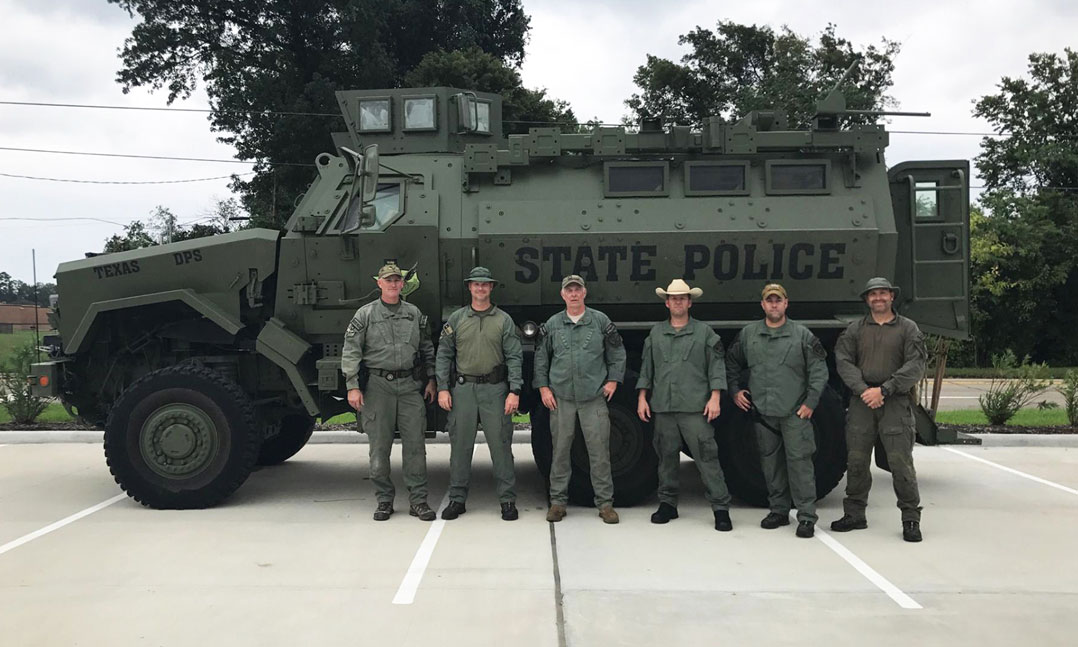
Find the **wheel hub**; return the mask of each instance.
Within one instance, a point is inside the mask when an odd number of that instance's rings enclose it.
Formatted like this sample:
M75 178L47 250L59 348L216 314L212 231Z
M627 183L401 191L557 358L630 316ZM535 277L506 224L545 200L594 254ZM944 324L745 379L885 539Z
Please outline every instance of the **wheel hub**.
M157 474L170 478L188 478L205 469L217 452L219 438L217 428L213 421L203 410L188 404L177 403L164 406L148 417L140 432L140 450L146 465Z

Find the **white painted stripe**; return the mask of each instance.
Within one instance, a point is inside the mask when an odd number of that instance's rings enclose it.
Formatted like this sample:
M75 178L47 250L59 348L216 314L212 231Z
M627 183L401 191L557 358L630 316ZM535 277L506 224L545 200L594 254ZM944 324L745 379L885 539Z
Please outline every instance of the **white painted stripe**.
M0 546L0 554L3 554L36 539L81 519L105 508L128 497L127 493L121 493L107 500L90 507L45 527Z
M939 447L945 450L985 464L1001 470L1033 481L1071 494L1078 495L1078 490L1067 487L999 464L950 447Z
M853 567L862 575L904 609L922 609L922 606L875 570L826 532L817 527L815 531L815 537ZM790 515L796 524L796 512L792 511Z
M393 604L401 605L412 604L417 590L423 578L424 574L446 522L439 516L433 522L412 561L392 601ZM447 505L449 500L449 495L448 491L436 511L439 511Z

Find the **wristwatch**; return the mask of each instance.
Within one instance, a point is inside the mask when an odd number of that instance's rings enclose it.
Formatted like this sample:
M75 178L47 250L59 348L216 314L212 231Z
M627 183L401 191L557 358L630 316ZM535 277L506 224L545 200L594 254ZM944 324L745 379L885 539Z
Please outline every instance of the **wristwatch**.
M881 385L880 389L881 395L885 398L890 396L891 394L890 390L884 385Z
M519 396L521 392L522 391L518 388L519 389L510 389L510 393L515 395Z

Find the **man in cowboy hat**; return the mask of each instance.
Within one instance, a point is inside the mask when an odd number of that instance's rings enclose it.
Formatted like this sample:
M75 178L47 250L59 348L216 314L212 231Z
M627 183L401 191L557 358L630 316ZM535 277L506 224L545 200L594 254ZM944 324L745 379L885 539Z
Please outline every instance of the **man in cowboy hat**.
M768 490L770 512L759 524L766 530L788 525L790 508L796 505L798 522L797 537L812 538L817 517L815 505L816 491L813 462L815 439L810 419L827 382L826 352L817 338L804 326L787 318L788 299L785 289L780 284L769 284L763 287L761 305L766 317L742 328L726 358L728 387L737 406L745 411L756 410L756 437L761 456L761 463ZM741 389L740 376L743 369L748 369L748 390Z
M607 316L598 310L585 307L586 289L584 279L578 275L569 275L562 280L561 296L567 308L550 317L540 329L540 339L535 354L534 385L539 388L542 402L550 411L553 452L550 474L550 506L546 520L556 523L565 517L571 468L570 454L578 418L583 433L590 460L590 472L595 504L603 521L609 524L618 523L619 518L614 508L609 445L610 427L607 403L624 377L626 354L620 334Z
M522 345L511 317L491 302L491 292L496 282L486 267L474 267L466 280L471 297L471 304L453 312L442 329L436 359L439 405L449 413L449 431L451 443L449 501L441 515L443 519L452 520L465 513L472 458L478 423L482 422L486 443L490 452L502 519L515 521L518 517L514 493L515 478L512 451L512 414L517 410L522 382Z
M431 340L427 319L416 306L400 299L404 282L402 272L395 263L382 266L375 278L381 293L380 299L364 305L355 314L347 328L341 353L343 374L346 380L348 402L362 418L362 427L369 437L370 479L375 488L377 504L373 517L375 521L386 521L393 512L394 488L390 473L390 460L394 431L399 430L401 437L404 480L409 492L410 514L424 521L433 521L436 515L427 502L428 495L425 450L426 415L424 397L431 403L435 398L435 384L433 378L424 384L423 374L432 375L434 367L434 348ZM370 377L365 389L361 389L358 375L361 362L366 366Z
M646 423L654 417L654 446L658 456L659 508L650 518L653 523L662 524L678 517L679 470L682 441L689 448L703 481L707 498L713 510L715 529L721 531L733 530L729 512L730 497L720 463L713 428L710 423L720 414L720 392L726 388L723 344L717 334L707 324L689 317L693 299L702 296L701 288L691 288L683 279L674 279L666 289L656 287L656 294L664 299L670 314L669 319L653 327L643 346L641 371L638 380L638 416Z
M918 486L912 455L915 434L912 389L924 374L927 355L923 335L915 322L894 312L893 305L899 291L887 278L877 277L869 280L861 294L870 311L865 317L851 323L839 337L835 350L837 371L852 393L848 410L846 430L848 461L846 496L843 502L844 516L831 524L832 531L843 532L867 528L866 509L871 486L870 457L878 436L887 455L902 522L904 541L917 542L922 540L920 525L921 510Z

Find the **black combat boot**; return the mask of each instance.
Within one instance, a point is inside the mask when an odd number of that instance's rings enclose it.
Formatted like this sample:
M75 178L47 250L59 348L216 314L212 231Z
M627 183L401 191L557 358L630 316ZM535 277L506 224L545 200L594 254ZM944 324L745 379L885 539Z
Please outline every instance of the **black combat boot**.
M773 512L771 512L760 522L760 526L765 529L775 529L781 526L785 526L790 524L789 516Z
M517 520L519 515L515 502L511 501L500 503L501 511L501 519L508 521Z
M857 519L849 515L844 515L843 517L831 523L830 526L831 530L835 532L846 532L859 529L867 529L867 519Z
M922 534L919 525L919 521L903 521L903 539L908 542L918 542L922 541Z
M444 520L453 520L466 512L466 508L464 502L450 501L448 505L443 510L440 517Z
M676 507L666 502L661 502L656 512L651 515L651 522L657 524L664 524L673 519L677 519L679 517L678 512Z
M800 521L796 531L796 536L800 538L812 538L814 535L814 523L810 521Z
M387 501L388 502L379 502L377 506L376 510L373 514L373 520L378 521L387 521L394 511L393 508L392 503Z
M714 510L715 530L722 532L727 532L732 531L733 528L731 519L727 510Z
M422 502L410 506L409 514L418 518L423 521L434 521L437 515L429 506L426 502Z

